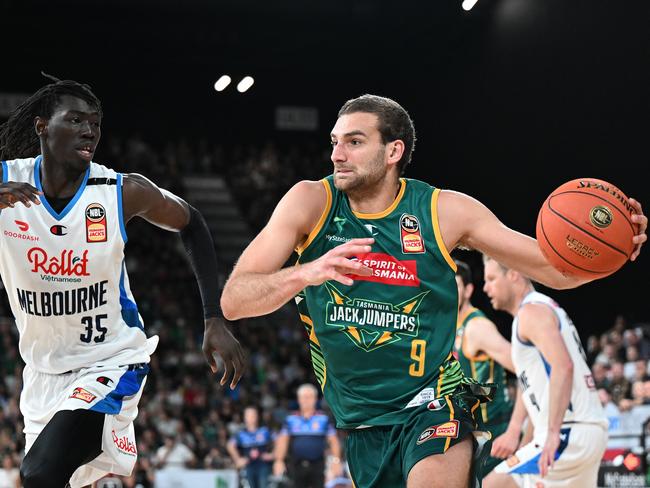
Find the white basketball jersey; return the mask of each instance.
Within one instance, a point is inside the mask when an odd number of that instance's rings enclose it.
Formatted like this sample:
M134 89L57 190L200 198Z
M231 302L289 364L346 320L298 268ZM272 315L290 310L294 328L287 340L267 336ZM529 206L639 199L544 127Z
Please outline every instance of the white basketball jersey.
M21 202L0 212L0 229L2 236L0 247L0 272L20 335L19 346L21 355L27 365L40 372L57 374L95 365L118 365L148 362L157 344L157 336L147 339L139 313L129 287L123 251L127 239L122 211L122 174L91 162L81 185L68 205L59 214L50 206L44 196L40 197L41 205L32 204L28 209ZM40 172L42 157L2 162L3 181L27 182L42 191Z
M552 298L537 292L531 292L523 300L521 306L530 303L543 304L550 307L558 319L561 335L574 365L571 401L564 417L564 423L578 422L599 424L607 428L608 422L600 402L590 370L586 363L582 346L576 328L564 310ZM548 427L549 405L549 382L551 367L536 347L531 342L522 342L518 333L518 317L514 318L512 329L512 357L527 412L535 428L535 436L544 437Z

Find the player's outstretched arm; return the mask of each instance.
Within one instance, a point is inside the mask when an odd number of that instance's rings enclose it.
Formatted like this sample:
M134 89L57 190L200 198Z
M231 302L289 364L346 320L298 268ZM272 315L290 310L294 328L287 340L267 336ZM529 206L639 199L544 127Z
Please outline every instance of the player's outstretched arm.
M349 285L354 281L347 274L369 274L371 270L357 262L347 258L370 251L371 239L356 239L336 247L315 261L282 269L295 248L304 242L321 217L326 207L327 195L322 182L302 181L295 185L280 201L266 226L243 252L225 286L221 299L221 304L225 317L231 320L271 313L286 303L307 286L321 284L330 279Z
M511 347L510 342L501 335L493 322L486 318L482 317L474 317L466 326L463 338L463 348L471 356L476 356L481 352L485 353L511 372L514 372L514 367L511 356Z
M7 181L9 182L0 183L0 209L13 208L17 202L20 202L27 207L30 207L32 203L40 205L40 201L37 195L41 195L44 193L28 183ZM0 165L0 182L2 181L3 171L2 165Z
M191 265L198 283L204 309L205 329L202 349L205 358L213 372L217 371L215 354L223 358L224 372L220 382L222 386L232 377L229 387L234 388L245 370L245 355L240 344L225 324L219 305L219 294L217 260L210 232L201 214L181 198L166 190L160 188L144 176L137 174L126 174L123 183L123 205L124 221L128 222L133 216L138 216L157 226L167 230L179 231Z
M540 473L544 477L555 460L555 454L560 442L560 432L563 419L570 402L573 383L573 363L560 332L560 327L555 314L547 305L528 303L522 307L518 314L519 322L519 334L522 340L532 342L550 366L549 393L549 414L547 439L539 460Z
M507 267L514 269L549 287L558 289L573 288L585 283L590 280L571 276L566 276L553 267L544 257L535 239L508 228L486 207L475 199L464 194L451 191L442 191L438 201L438 210L441 232L448 250L460 245L483 252ZM641 246L646 240L647 217L643 215L640 204L634 200L638 213L632 216L633 221L639 225L639 234L633 238L636 247L633 257L637 256Z
M493 457L504 459L512 455L519 448L521 430L527 414L521 391L517 386L517 392L516 399L512 414L506 431L500 436L495 439L492 446L491 453Z

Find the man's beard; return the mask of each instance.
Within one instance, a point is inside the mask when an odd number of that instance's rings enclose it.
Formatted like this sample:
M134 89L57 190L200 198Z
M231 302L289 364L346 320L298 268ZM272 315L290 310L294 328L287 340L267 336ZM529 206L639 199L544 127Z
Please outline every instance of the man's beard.
M346 192L352 192L373 186L384 178L386 171L384 165L384 148L382 147L369 165L369 172L362 175L356 174L352 179L338 179L335 173L334 184L338 190Z

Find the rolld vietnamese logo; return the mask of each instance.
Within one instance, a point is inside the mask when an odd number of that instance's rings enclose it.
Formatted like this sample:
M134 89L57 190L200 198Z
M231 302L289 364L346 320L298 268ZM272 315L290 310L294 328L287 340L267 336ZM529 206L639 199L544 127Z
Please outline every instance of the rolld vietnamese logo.
M61 251L60 255L50 257L46 251L39 247L33 247L27 253L28 262L33 265L31 271L35 273L41 272L47 275L70 276L89 276L87 269L87 265L88 261L87 257L88 251L84 251L81 257L74 256L74 250L65 250Z

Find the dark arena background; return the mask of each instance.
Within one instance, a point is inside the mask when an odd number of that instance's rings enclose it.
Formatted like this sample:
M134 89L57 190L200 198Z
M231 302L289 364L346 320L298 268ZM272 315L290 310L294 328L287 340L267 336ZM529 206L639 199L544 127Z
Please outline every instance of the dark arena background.
M646 0L480 0L468 11L458 1L331 0L327 2L238 0L127 0L69 1L0 0L1 41L0 124L25 97L49 81L40 72L89 84L103 103L102 140L94 160L122 172L139 172L186 198L204 213L213 234L224 280L242 249L261 228L284 192L300 179L318 179L331 173L329 134L343 101L368 92L395 98L411 113L418 134L414 161L405 175L475 196L509 226L534 237L538 209L548 194L563 182L580 177L604 178L642 202L649 213L650 3ZM202 314L198 289L177 236L134 221L128 228L127 262L131 285L148 333L161 336L136 423L140 459L133 478L109 477L98 482L97 487L247 486L225 447L242 427L242 411L247 405L259 406L262 424L279 433L287 413L296 408L296 388L303 383L316 383L302 326L292 302L268 317L236 322L232 328L249 353L249 368L237 390L221 389L201 358ZM646 426L650 415L650 306L650 251L647 245L638 259L611 276L571 291L546 291L568 311L579 331L610 422L610 439L599 477L600 486L647 486ZM18 409L22 367L13 320L4 292L0 304L0 452L3 459L0 487L8 486L24 453L23 421ZM473 265L477 289L473 301L493 319L507 338L510 333L510 318L493 310L482 291L481 256L471 252L456 252ZM289 486L290 480L271 476L269 486ZM245 76L255 81L244 93L236 87ZM219 92L214 85L225 74L232 82ZM327 487L349 486L346 480L329 478Z

